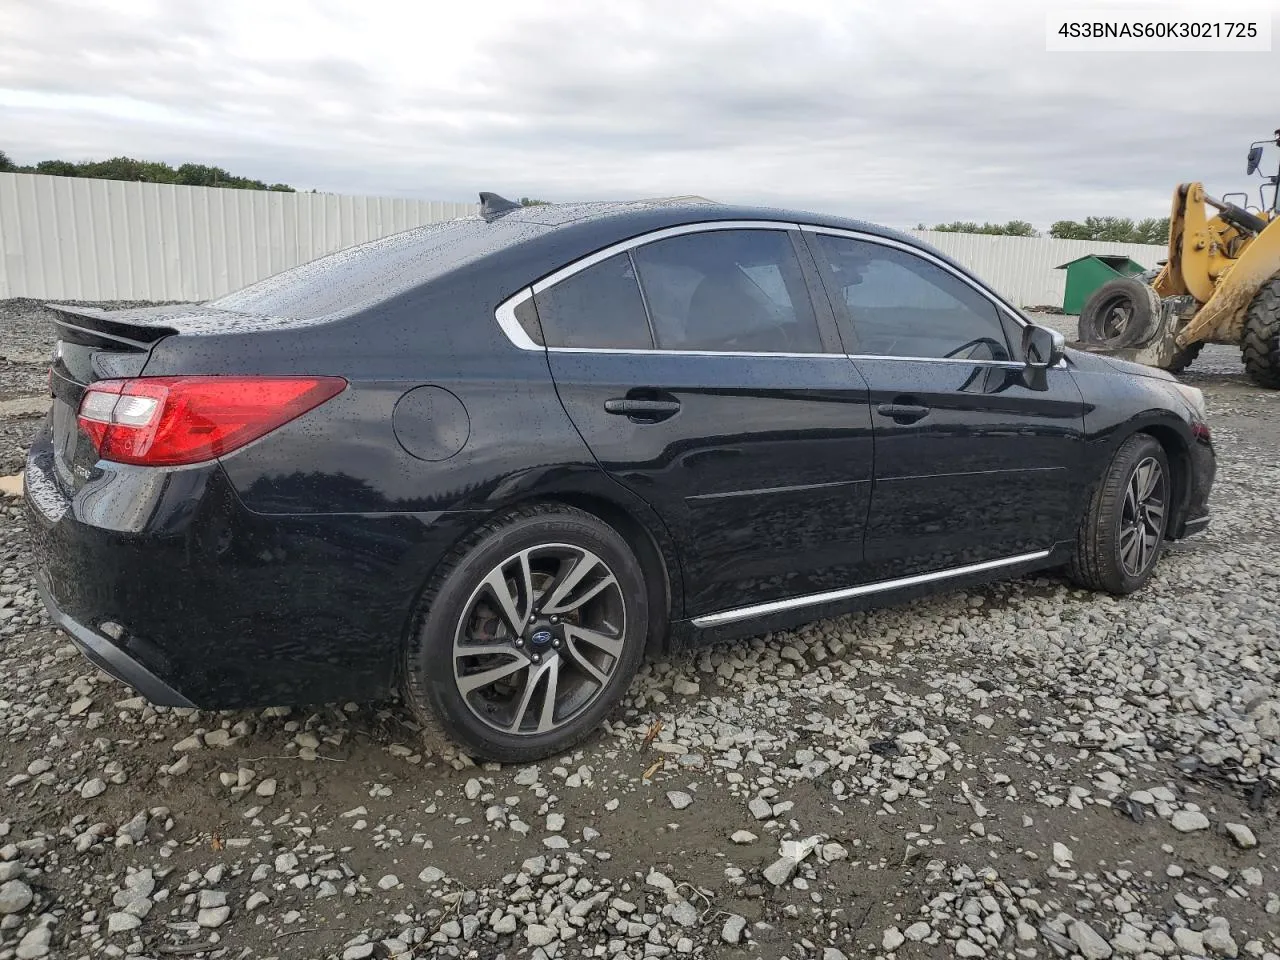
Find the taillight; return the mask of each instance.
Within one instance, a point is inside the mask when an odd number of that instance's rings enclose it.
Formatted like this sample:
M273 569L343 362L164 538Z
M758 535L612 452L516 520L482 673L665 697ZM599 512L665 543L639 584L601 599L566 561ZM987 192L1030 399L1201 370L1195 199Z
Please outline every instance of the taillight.
M81 428L92 441L102 459L122 463L145 465L186 465L217 458L259 438L340 393L348 384L339 377L250 377L192 376L188 377L157 377L98 381L89 386L82 397L77 418Z

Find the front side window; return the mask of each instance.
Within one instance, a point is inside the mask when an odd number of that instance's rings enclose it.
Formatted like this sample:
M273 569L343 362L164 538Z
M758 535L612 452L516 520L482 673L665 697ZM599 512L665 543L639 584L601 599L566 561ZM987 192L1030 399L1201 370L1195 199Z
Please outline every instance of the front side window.
M782 230L712 230L672 237L639 246L633 252L658 348L676 350L820 353L823 347L808 292L790 237Z
M641 294L628 253L622 252L574 274L537 293L535 297L538 318L547 346L601 349L652 349L653 344Z
M1003 360L1010 359L1006 336L995 304L950 272L908 251L856 239L819 233L818 240L838 290L848 309L856 338L855 353L870 356Z

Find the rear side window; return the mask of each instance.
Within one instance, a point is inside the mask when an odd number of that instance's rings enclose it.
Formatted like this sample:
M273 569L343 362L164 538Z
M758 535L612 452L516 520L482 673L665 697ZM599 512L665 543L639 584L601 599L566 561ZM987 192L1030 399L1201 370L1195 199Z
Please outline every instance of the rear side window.
M652 349L653 345L643 301L629 255L623 252L574 274L535 295L538 318L547 346L605 349Z
M637 247L633 253L659 349L756 352L823 352L823 346L803 275L788 233L770 230L718 230L672 237Z
M852 320L858 354L874 356L1000 360L1010 359L1006 338L996 306L986 297L948 271L919 256L904 250L851 238L820 234L817 239Z

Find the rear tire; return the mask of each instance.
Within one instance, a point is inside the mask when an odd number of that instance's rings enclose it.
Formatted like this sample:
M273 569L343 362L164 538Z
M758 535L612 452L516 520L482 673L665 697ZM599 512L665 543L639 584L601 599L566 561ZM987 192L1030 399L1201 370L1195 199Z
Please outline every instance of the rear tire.
M1273 389L1280 389L1280 277L1275 277L1260 289L1246 312L1242 356L1249 377L1258 385Z
M1080 313L1078 324L1078 338L1082 343L1102 346L1113 349L1137 346L1150 337L1157 318L1158 300L1150 287L1135 278L1121 277L1105 282L1089 297Z
M529 762L568 750L591 734L626 691L643 657L648 631L648 595L642 568L622 535L595 516L570 506L549 504L519 508L479 528L442 562L424 595L417 624L406 646L404 674L405 699L416 713L432 712L446 732L472 756L503 762Z
M1080 586L1117 595L1126 595L1139 589L1149 581L1163 547L1172 497L1172 477L1164 449L1154 437L1140 433L1129 437L1120 447L1090 496L1088 506L1078 528L1076 544L1069 565L1069 577Z

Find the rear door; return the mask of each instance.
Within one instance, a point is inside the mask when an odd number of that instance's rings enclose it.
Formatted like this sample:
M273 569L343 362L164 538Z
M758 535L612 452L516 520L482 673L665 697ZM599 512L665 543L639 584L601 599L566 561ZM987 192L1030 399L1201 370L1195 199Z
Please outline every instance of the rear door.
M1082 482L1084 401L1069 371L1051 368L1044 377L1028 377L1020 353L1021 322L981 285L938 258L896 241L851 232L809 228L804 232L820 264L853 362L868 383L875 436L875 482L866 540L866 561L875 567L874 579L885 579L1025 556L1042 551L1073 535Z
M798 232L783 224L747 222L672 228L595 255L535 286L535 304L554 380L565 409L606 472L654 506L677 538L684 570L687 617L849 585L859 579L872 473L872 447L866 385L843 355L826 297L810 298L817 273Z

